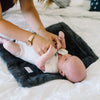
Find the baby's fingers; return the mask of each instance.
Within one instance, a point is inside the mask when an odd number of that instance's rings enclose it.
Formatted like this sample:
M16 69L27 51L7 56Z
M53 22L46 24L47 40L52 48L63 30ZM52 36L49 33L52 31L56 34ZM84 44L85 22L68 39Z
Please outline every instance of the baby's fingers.
M51 44L47 52L50 54L55 54L57 52L57 48L56 50Z

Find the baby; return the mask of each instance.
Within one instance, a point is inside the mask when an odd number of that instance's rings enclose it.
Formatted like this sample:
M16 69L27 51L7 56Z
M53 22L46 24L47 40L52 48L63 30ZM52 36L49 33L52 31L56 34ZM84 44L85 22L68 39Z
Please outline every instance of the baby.
M46 53L41 56L40 56L34 51L32 47L27 46L25 43L18 41L15 42L17 43L8 40L4 38L0 37L0 43L3 43L4 48L9 52L15 56L27 61L33 64L34 64L40 69L44 72L52 73L56 73L59 72L62 76L66 77L69 81L74 82L78 82L82 81L85 77L86 76L86 72L84 64L82 62L78 57L70 55L70 53L69 55L66 49L65 51L65 41L64 34L63 32L59 32L59 39L63 45L62 49L60 49L57 51L58 50L51 45L50 46Z

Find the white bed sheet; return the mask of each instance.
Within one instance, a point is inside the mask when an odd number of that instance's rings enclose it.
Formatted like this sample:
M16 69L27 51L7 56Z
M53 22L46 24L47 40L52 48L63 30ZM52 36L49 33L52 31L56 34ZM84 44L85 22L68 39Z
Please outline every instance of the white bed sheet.
M29 88L25 88L19 87L17 83L13 77L8 71L6 65L2 60L0 57L0 100L99 100L100 98L100 60L99 58L96 62L89 66L89 67L87 70L87 76L85 80L81 82L73 84L70 82L66 80L54 80L35 87ZM90 12L85 9L83 8L85 7L69 7L65 9L60 9L55 6L57 5L52 5L52 7L47 10L41 10L38 6L37 8L39 12L41 19L43 23L46 27L52 24L63 21L64 22L67 24L89 44L96 54L100 57L100 13L98 12ZM19 9L19 5L18 5L8 11L10 12L3 17L6 19L12 22L22 28L27 30L32 31L31 29L26 23Z

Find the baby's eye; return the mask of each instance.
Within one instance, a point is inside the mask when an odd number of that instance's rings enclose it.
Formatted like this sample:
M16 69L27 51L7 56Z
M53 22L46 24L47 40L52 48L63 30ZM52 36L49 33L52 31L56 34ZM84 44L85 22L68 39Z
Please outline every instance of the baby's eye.
M67 59L66 57L65 62Z

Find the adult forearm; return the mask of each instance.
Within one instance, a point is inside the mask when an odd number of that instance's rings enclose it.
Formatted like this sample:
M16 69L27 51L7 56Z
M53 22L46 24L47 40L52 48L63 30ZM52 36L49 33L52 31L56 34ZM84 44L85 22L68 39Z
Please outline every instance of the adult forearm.
M32 33L22 29L15 25L3 19L1 19L0 22L0 33L10 38L15 39L21 41L27 41L28 38Z
M38 13L35 7L34 6L32 7L27 11L25 12L22 11L25 18L27 22L32 28L36 33L40 34L44 33L41 31L45 31L45 27L43 25L41 21Z

